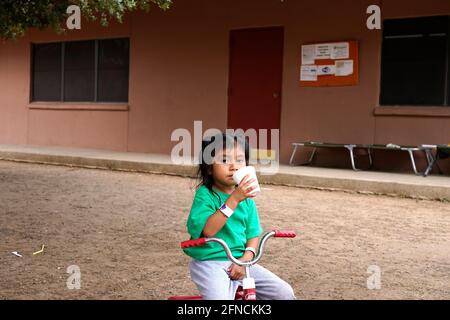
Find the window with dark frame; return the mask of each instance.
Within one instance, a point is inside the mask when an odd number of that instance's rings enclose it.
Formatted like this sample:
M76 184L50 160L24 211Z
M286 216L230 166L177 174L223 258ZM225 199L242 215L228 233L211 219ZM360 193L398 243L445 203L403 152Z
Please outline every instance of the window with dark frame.
M32 88L33 96L33 100L40 101L61 101L61 74L62 70L61 51L62 43L52 43L50 44L41 44L33 46L33 84Z
M39 102L128 102L129 62L129 39L124 37L119 39L111 39L38 44L33 44L32 51L32 62L33 66L32 77L32 101Z
M448 16L430 17L385 20L383 30L380 106L450 106L449 76L450 20Z

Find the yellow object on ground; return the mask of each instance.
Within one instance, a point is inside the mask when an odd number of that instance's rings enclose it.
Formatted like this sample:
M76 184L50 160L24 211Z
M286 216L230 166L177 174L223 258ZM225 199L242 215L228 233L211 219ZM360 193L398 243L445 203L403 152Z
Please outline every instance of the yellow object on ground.
M41 250L34 252L33 255L39 254L44 252L45 245L42 245L42 246Z

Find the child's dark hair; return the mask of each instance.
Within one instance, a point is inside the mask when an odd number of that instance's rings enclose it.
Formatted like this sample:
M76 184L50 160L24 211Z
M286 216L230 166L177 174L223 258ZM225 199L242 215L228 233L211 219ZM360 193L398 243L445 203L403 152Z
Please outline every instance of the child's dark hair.
M223 146L224 151L227 147L231 147L238 146L244 149L245 157L245 161L247 166L249 162L249 147L248 138L241 135L234 135L223 133L217 135L207 138L205 138L202 142L201 154L199 156L199 165L197 175L199 182L197 186L197 189L202 186L206 186L213 194L220 198L216 192L214 191L212 187L214 183L213 177L211 171L212 163L212 159L215 155L215 151L218 147ZM211 149L211 153L205 152L206 148Z

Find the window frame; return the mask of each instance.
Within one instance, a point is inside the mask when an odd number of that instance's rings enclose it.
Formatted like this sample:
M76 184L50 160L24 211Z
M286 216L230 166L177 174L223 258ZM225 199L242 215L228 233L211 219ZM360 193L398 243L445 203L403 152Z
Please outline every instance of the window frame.
M128 104L129 102L130 61L130 37L116 37L118 38L84 39L67 41L39 42L31 43L30 56L31 61L30 65L31 65L30 89L29 106L35 109L51 109L58 104L73 104L75 109L81 109L84 107L77 107L76 105L84 105L88 104L101 105L99 104L107 105ZM126 101L98 101L98 95L99 79L98 75L99 71L99 41L108 41L109 40L123 40L127 42L128 49L127 56L128 58L126 66L126 71L127 77L126 81L127 85L126 89L127 93L127 97ZM73 42L79 42L82 41L90 41L94 42L94 100L77 101L69 100L65 100L65 53L66 43ZM61 59L60 92L60 100L36 100L34 88L35 80L35 49L37 45L54 44L61 44L60 61ZM99 110L107 110L110 108L101 108ZM70 106L68 109L72 109ZM124 108L118 108L121 110Z
M442 113L437 109L445 110L445 117L450 111L450 15L440 15L436 16L424 16L401 18L387 18L383 20L383 29L381 33L380 58L380 75L378 85L379 85L378 100L378 106L374 111L374 115L413 115L417 116L421 115L425 115L435 116ZM441 85L443 86L443 104L434 104L426 103L422 104L406 103L398 104L390 102L384 103L382 105L383 85L383 75L385 59L383 53L384 53L385 39L386 35L384 26L386 21L395 21L421 19L419 18L427 18L432 19L447 18L446 33L447 40L445 50L444 81ZM424 110L420 112L417 112L418 109ZM417 30L411 30L412 34Z

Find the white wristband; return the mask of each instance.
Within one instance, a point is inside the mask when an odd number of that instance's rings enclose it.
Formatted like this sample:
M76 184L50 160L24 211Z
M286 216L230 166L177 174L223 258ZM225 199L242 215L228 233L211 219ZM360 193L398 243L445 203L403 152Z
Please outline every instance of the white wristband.
M224 203L223 204L219 209L228 219L234 212L234 211Z
M252 252L254 257L256 256L256 252L255 248L251 247L246 247L245 251L249 251Z

